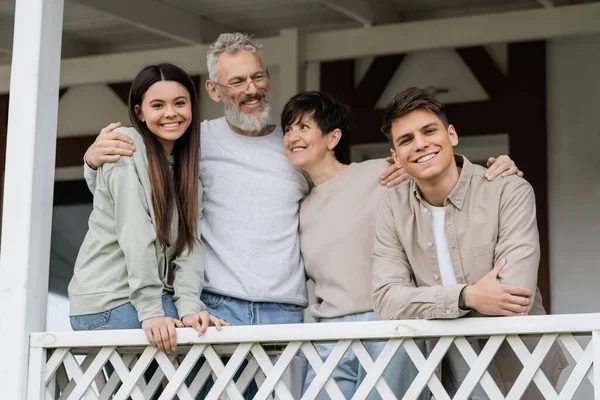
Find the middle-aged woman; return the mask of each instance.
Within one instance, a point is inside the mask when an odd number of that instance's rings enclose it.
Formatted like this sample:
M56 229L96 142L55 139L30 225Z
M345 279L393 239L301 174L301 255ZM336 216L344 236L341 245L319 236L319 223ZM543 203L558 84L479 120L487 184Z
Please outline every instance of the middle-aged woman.
M315 186L302 203L300 211L300 241L307 277L314 281L317 302L310 307L311 315L321 322L374 321L378 319L372 308L371 298L372 286L372 253L377 206L386 188L380 185L379 174L386 166L385 160L374 160L346 165L336 159L335 149L344 135L349 138L351 127L351 117L347 108L328 95L317 92L305 92L293 96L287 103L282 111L281 125L284 130L284 145L291 164L307 172ZM418 372L402 347L388 365L383 376L397 398L401 399ZM348 350L332 375L346 398L352 397L367 374L353 352ZM502 162L497 162L490 174L489 179L501 174L511 174L519 171L511 160L505 156ZM375 360L387 342L365 342L366 349ZM330 355L334 344L317 344L317 349L323 359ZM309 388L315 376L313 369L309 367L304 385L304 392ZM380 398L374 389L368 398ZM329 398L322 390L318 398ZM424 351L425 342L418 342L419 347ZM428 398L428 391L424 392L421 398Z

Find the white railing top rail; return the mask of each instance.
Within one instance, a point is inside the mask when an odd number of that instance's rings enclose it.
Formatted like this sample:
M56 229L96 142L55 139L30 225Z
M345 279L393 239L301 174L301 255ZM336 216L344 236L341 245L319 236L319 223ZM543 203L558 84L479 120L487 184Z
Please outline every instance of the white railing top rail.
M276 343L296 341L314 341L341 340L359 338L368 339L415 338L437 338L451 336L529 335L527 334L567 333L576 334L600 331L600 312L590 314L581 314L511 317L466 318L455 320L409 320L366 322L350 322L319 324L315 323L284 325L245 326L225 327L220 331L210 327L207 333L200 337L191 328L177 329L178 344L185 345L208 343L215 344L240 343ZM58 333L44 332L31 334L30 346L36 348L84 347L121 346L147 346L148 342L143 330L63 332Z

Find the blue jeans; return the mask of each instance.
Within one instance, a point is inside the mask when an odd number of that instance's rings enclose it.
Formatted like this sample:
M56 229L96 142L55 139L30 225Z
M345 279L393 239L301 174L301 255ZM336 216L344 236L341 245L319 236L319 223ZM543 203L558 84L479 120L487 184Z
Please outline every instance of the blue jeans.
M280 303L262 302L253 302L232 297L203 291L201 294L201 301L205 304L207 312L233 325L261 325L280 324L303 323L303 308L297 305ZM243 395L245 399L252 399L259 389L253 380ZM211 377L200 392L196 399L201 399L205 398L213 384ZM202 365L203 361L202 359L194 368L188 377L187 383L190 384L193 378ZM234 380L238 379L247 364L245 360L234 376ZM224 357L224 363L228 361L228 357ZM275 363L275 358L271 360Z
M261 325L278 324L303 323L303 307L291 304L264 302L253 302L203 291L201 295L201 299L206 306L206 311L228 322L233 325Z
M141 322L139 322L137 311L131 303L126 303L101 313L72 316L70 318L71 327L75 331L102 330L135 329L141 329ZM179 319L172 295L165 293L162 297L162 303L165 316Z
M383 376L388 385L397 398L401 399L417 375L418 371L403 348L400 347L384 371ZM360 363L353 351L349 349L338 364L332 375L346 399L351 399L366 376L366 372ZM376 313L371 311L332 318L322 318L319 323L336 322L377 321ZM365 341L364 345L370 356L375 361L385 346L387 342L383 341ZM323 361L327 359L336 345L332 343L314 344ZM303 392L304 393L315 378L315 372L312 367L308 366ZM380 394L373 388L367 399L380 399ZM329 399L327 392L323 388L316 399ZM422 340L416 343L425 352L425 344ZM421 394L420 399L429 399L428 394Z

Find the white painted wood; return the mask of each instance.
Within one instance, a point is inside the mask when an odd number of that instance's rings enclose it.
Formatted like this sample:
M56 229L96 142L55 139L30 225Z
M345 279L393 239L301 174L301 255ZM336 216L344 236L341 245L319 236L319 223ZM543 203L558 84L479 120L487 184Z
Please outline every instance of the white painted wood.
M417 376L413 381L406 393L404 397L408 400L416 400L426 384L436 400L451 400L435 373L436 368L440 365L441 361L453 342L454 337L444 337L439 340L434 348L430 353L427 360L421 352L421 351L413 340L407 340L403 346L416 367L418 368L419 372Z
M245 391L256 375L260 368L258 362L253 356L248 362L242 373L238 379L236 383L238 390L242 393Z
M276 369L274 366L270 358L260 344L255 344L251 349L252 354L261 368L261 372L266 377L263 379L257 379L259 390L254 398L263 400L271 397L271 394L277 384L277 390L282 398L289 400L294 399L285 385L281 382L279 380L289 365L294 354L290 354L287 352L282 364L280 358Z
M304 343L301 348L308 362L315 372L315 377L303 395L301 400L306 400L315 399L324 386L328 395L333 399L344 399L343 394L331 376L335 368L348 349L352 342L351 340L340 340L335 346L324 364L313 343Z
M182 385L183 385L186 378L202 354L206 347L206 344L201 346L196 346L192 347L182 362L173 376L169 378L169 383L164 389L159 400L171 399L179 390ZM195 396L190 393L193 399Z
M130 370L128 377L122 379L121 377L122 385L115 395L114 399L127 399L127 397L136 384L142 392L146 389L138 386L141 379L143 382L143 374L153 360L158 351L158 349L149 346L144 351L135 364ZM124 365L129 365L126 361L123 356Z
M93 390L89 390L89 386L83 386L83 371L81 367L76 360L73 355L69 352L64 359L64 364L68 372L72 376L72 380L78 384L72 389L74 390L70 393L68 398L75 400L81 399L90 400L97 400L98 398ZM81 386L78 385L82 382Z
M205 350L206 361L198 374L204 374L204 382L212 370L215 374L215 383L207 398L241 398L241 392L246 388L235 384L232 378L245 359L252 357L249 363L250 371L245 379L249 382L255 374L259 390L256 399L270 399L273 391L278 399L289 400L293 397L282 377L300 348L317 373L316 381L304 395L303 399L312 399L324 388L330 397L336 399L344 397L331 377L333 371L346 352L351 348L367 372L367 376L353 398L362 400L375 387L383 399L391 399L395 397L381 376L386 366L402 344L420 372L403 399L415 399L427 384L437 399L450 399L434 372L450 347L454 342L471 369L453 400L466 399L479 380L491 400L505 399L486 369L504 339L504 335L488 335L489 339L478 356L465 337L442 337L426 359L412 338L400 339L391 338L378 358L374 362L360 339L336 341L334 351L324 363L311 342L293 342L285 346L274 366L271 356L279 352L270 344L268 352L258 343L242 343L236 347L233 343L223 347L201 344L190 348L180 347L178 353L187 355L179 365L181 355L160 353L150 346L126 347L118 353L112 345L102 348L72 348L60 349L44 364L43 368L56 371L53 376L44 372L41 384L53 383L61 360L67 368L71 381L60 398L78 398L93 399L98 398L98 391L94 385L94 378L109 358L115 369L114 377L124 383L113 399L149 399L165 378L169 381L160 399L172 398L176 394L182 400L194 399L201 385L192 382L189 392L183 381ZM590 369L593 356L593 346L591 340L584 352L571 334L562 334L561 340L577 364L559 397L539 367L558 336L554 333L545 335L531 354L517 334L508 336L507 340L525 367L506 399L518 399L531 382L535 383L547 399L570 399ZM153 359L157 359L159 367L145 391L141 384L143 372ZM80 366L74 356L75 354L88 354ZM32 347L32 354L47 349L43 347ZM108 399L111 395L103 390L99 398ZM232 355L227 364L223 366L222 357ZM262 369L257 375L257 366Z
M600 330L595 330L592 334L593 355L594 371L594 400L600 400Z
M48 388L54 382L58 385L58 389L61 393L60 398L61 400L68 399L71 394L75 388L79 383L73 379L70 380L64 363L56 370L56 376L47 376L48 382ZM81 370L85 372L92 363L96 357L97 352L89 352L85 357L81 363ZM67 350L67 354L71 354L68 348L64 350Z
M520 399L531 382L536 377L535 383L545 396L550 399L559 398L549 382L547 378L540 368L541 364L557 338L556 334L553 335L544 335L540 340L532 354L531 354L519 336L513 335L507 336L507 340L517 356L523 364L523 369L507 395L507 400L516 400Z
M62 48L63 56L67 57L71 56L88 54L95 50L95 46L91 43L75 37L68 32L63 34L62 41ZM0 17L0 53L8 54L12 54L14 23L12 19Z
M403 339L390 339L386 344L375 362L374 362L363 344L359 339L352 342L352 349L360 363L367 373L363 381L352 398L357 400L360 399L366 399L373 388L376 387L379 394L383 400L390 400L395 399L395 395L391 390L382 375L385 369L402 344Z
M56 390L58 390L60 394L59 400L63 400L68 399L71 393L76 386L77 382L69 377L67 374L65 363L56 371L55 379L51 380L47 386L48 397L55 399ZM91 363L91 358L86 357L82 365L86 365Z
M161 352L159 352L154 356L159 365L159 367L162 371L161 376L163 373L165 377L170 381L175 375L178 367L177 356L173 354L167 355ZM183 387L180 386L177 392L178 397L182 400L193 400L193 398L185 386Z
M583 356L584 356L584 352L578 341L574 338L572 334L561 334L559 338L564 347L571 356L575 362L575 363L579 363ZM587 373L587 378L592 385L594 384L593 371L593 365ZM593 341L591 340L587 343L586 352L588 351L593 352Z
M576 364L568 379L565 383L560 393L559 397L561 400L572 399L584 379L592 373L591 368L593 360L593 348L591 340L582 356L576 358ZM593 375L592 377L592 383L593 381Z
M27 400L37 400L47 398L46 393L46 383L45 379L47 363L46 364L47 353L47 349L36 348L38 349L31 349L29 356L29 361L27 389Z
M291 342L277 359L274 367L270 358L260 344L254 345L251 350L257 362L266 376L265 380L261 385L255 397L258 400L267 398L274 389L280 400L293 400L293 396L285 384L282 380L283 375L289 367L300 348L302 342Z
M305 73L303 54L304 53L303 44L303 38L300 34L297 28L291 28L282 30L279 37L280 58L279 71L279 99L281 103L281 107L294 95L303 90L304 85Z
M154 396L159 387L162 383L166 375L162 368L158 368L147 383L146 387L143 391L144 398L150 398ZM167 356L168 360L172 362L175 357L174 355ZM156 358L156 355L158 352L155 355Z
M216 34L230 30L213 22L189 12L183 11L158 0L145 0L142 8L139 2L132 0L77 0L77 2L106 13L128 24L155 34L186 44L200 44L212 39Z
M211 375L212 370L210 364L206 362L204 362L194 379L189 387L189 390L192 395L197 396L201 389L205 384L208 379ZM242 388L239 392L243 392L246 388Z
M375 19L374 10L370 1L368 0L321 0L321 3L336 11L361 24L366 27L371 26L374 22Z
M207 361L217 375L217 379L207 396L205 400L217 400L224 390L226 391L228 396L233 400L240 400L244 399L237 387L232 381L233 376L243 362L250 350L253 344L249 343L240 344L225 366L211 345L206 349L204 354Z
M69 349L64 348L60 348L55 350L52 355L49 359L46 364L45 371L44 383L46 386L53 377L57 370L61 365L65 357L69 353Z
M479 382L484 390L491 400L502 400L504 396L487 370L493 358L505 339L504 335L499 336L494 336L490 338L478 356L470 344L468 340L463 337L459 337L455 339L454 343L471 369L463 381L454 397L454 400L467 400L469 396Z
M557 315L493 318L472 318L452 320L413 320L329 323L326 330L318 324L305 324L300 327L292 325L279 325L275 328L269 325L223 327L220 331L212 327L199 338L195 329L189 328L178 329L178 343L183 344L209 343L213 344L238 343L286 343L290 341L305 341L318 340L325 341L363 339L383 339L409 337L436 338L443 336L475 336L488 337L492 331L495 335L559 333L589 333L595 330L600 330L600 314L567 314ZM127 346L147 346L148 342L142 330L124 330L118 331L32 333L31 347L99 347L112 345Z
M310 91L319 91L321 86L320 81L320 62L307 62L305 65L306 76L305 79L305 90Z
M117 352L113 352L110 358L110 361L116 373L122 382L124 380L130 375L130 371L126 364ZM143 392L136 386L134 386L129 394L133 400L142 400L147 398Z
M101 349L99 353L93 358L93 360L87 368L81 379L77 382L77 386L74 390L72 394L76 398L81 398L87 391L91 391L90 388L96 376L101 372L103 367L106 363L110 357L115 351L115 347L107 347L102 349Z
M0 386L4 399L25 399L27 395L27 368L29 357L29 333L45 330L48 277L55 154L61 36L63 13L63 0L21 0L16 3L12 60L12 65L19 66L13 70L10 82L10 91L3 207L2 240L0 247L0 304L10 305L0 315L0 338L9 345L4 347L0 366Z
M207 45L195 45L193 46L171 47L162 49L131 52L63 59L61 65L61 75L60 86L65 87L88 84L103 84L128 81L132 81L139 71L147 65L163 62L173 63L181 67L189 74L207 74L206 57ZM264 60L267 66L275 66L279 64L280 54L278 37L260 39L264 53ZM9 80L11 68L7 66L0 66L0 93L7 93L9 89Z
M99 388L100 392L99 400L107 400L112 399L113 394L121 381L121 380L118 374L113 374L102 388ZM136 362L138 359L136 354L124 354L121 358L126 367L130 369L132 364ZM146 388L145 384L141 386L138 381L138 386L143 392ZM150 350L150 351L155 348L149 347L144 350L144 353Z
M373 55L396 54L429 49L463 47L467 46L494 43L522 41L571 35L592 33L600 31L600 3L588 4L481 15L385 25L373 27L311 33L306 36L306 52L305 57L307 61L320 61L352 58ZM430 34L435 31L441 34Z

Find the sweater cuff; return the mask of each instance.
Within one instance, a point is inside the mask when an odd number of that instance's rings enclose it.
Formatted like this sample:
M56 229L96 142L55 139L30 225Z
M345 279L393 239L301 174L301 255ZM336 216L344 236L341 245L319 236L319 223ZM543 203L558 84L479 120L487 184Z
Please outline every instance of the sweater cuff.
M199 300L183 300L179 299L175 304L178 314L181 319L187 315L192 314L196 314L200 312L205 310L206 308L203 302Z
M162 295L161 297L148 299L139 301L133 304L136 309L138 314L138 318L139 322L143 321L150 318L164 316L164 312L162 302Z

